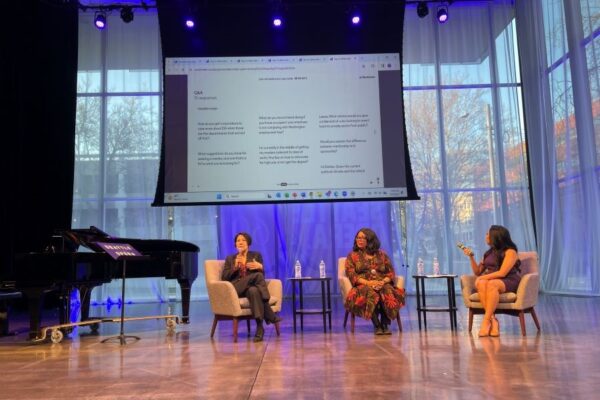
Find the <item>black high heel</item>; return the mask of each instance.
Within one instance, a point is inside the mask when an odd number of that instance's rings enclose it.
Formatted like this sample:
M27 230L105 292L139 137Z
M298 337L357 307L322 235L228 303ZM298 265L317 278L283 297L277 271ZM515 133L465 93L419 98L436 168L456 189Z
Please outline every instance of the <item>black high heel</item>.
M261 323L257 325L256 332L256 333L253 339L253 342L259 342L263 341L264 333L264 328L262 322Z
M280 322L284 319L283 318L279 316L275 316L272 320L267 320L266 323L269 324L275 324Z

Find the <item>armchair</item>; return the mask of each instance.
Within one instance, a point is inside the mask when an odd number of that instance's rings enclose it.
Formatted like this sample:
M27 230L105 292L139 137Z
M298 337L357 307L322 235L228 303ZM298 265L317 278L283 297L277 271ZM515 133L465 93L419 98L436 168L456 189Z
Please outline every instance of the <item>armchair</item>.
M345 267L346 257L340 257L338 260L338 284L339 284L342 301L344 303L349 292L352 287L352 285L348 277L347 278ZM350 315L351 319L351 332L354 333L355 325L355 315L349 311L345 309L344 321L343 325L345 329L347 325L348 316ZM397 288L404 289L404 277L396 275L394 282L394 284ZM402 331L402 326L400 318L399 312L396 319L397 321L399 331Z
M240 320L246 320L247 324L248 332L250 332L250 320L252 317L249 302L247 298L239 298L233 285L231 282L221 280L222 273L224 265L224 260L205 260L205 274L209 300L214 317L210 335L212 339L218 322L224 320L233 320L233 334L234 342L237 342L238 336L238 324ZM271 297L269 302L274 312L279 312L281 309L283 288L281 280L275 279L266 279L266 280ZM277 335L280 336L280 328L279 323L274 323Z
M516 293L511 292L507 292L500 295L500 301L496 310L496 314L506 314L519 317L522 336L526 336L526 331L524 313L530 313L539 332L540 326L534 307L537 303L539 288L539 269L537 252L519 252L519 258L521 261L521 280L517 289ZM461 282L462 294L465 307L469 309L468 331L472 331L473 319L474 314L484 314L484 310L482 305L479 301L479 295L476 291L475 286L476 275L461 275Z

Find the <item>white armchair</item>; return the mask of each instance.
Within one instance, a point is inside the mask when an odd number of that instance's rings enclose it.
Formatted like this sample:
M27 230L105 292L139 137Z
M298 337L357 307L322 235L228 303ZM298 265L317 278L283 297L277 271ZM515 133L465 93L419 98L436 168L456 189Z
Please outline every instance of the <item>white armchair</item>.
M249 302L247 298L239 298L233 285L231 282L221 280L222 273L224 265L224 260L205 260L205 274L209 300L214 317L210 337L213 338L218 321L227 320L233 320L233 334L234 342L237 342L238 334L238 326L239 320L247 320L248 333L250 330L250 320L252 317ZM271 296L269 303L275 313L281 311L283 289L281 280L275 279L266 279L269 292ZM275 323L275 327L278 337L280 334L280 330L279 323Z
M342 301L344 303L348 294L352 287L352 285L349 279L346 274L345 265L346 261L346 257L340 257L338 260L338 282L340 290ZM345 310L344 322L343 325L345 329L347 325L348 316L350 315L351 319L351 332L354 333L355 325L355 315L347 310ZM396 287L400 289L404 289L404 277L402 276L396 275L394 283ZM399 331L402 331L402 326L400 318L400 314L399 312L396 319Z
M534 307L537 303L539 290L539 268L537 252L519 252L519 258L521 261L521 275L522 277L516 292L507 292L500 295L500 301L496 310L496 314L506 314L519 317L521 332L524 337L526 333L524 314L530 313L537 328L540 332L540 325ZM465 306L469 311L468 330L471 331L472 327L474 314L484 314L484 310L482 305L479 301L479 295L476 291L475 286L476 275L461 275L461 281L462 295Z

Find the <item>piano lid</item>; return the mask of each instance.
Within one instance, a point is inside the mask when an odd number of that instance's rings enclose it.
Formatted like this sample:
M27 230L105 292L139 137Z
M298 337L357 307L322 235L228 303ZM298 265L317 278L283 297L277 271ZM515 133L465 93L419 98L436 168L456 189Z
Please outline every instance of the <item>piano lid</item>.
M76 252L80 245L97 252L105 252L96 242L121 243L127 243L133 246L134 248L142 253L146 253L161 251L176 251L199 252L199 247L191 243L182 241L163 239L143 239L114 237L94 226L87 229L77 229L63 230L56 233L64 238L65 242L65 251L69 251Z

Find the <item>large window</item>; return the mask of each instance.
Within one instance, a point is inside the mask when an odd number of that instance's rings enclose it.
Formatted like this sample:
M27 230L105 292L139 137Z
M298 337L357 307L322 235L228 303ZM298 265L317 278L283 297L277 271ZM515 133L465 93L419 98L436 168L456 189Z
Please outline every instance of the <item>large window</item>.
M473 6L451 7L449 21L442 26L431 14L423 19L418 17L414 9L408 9L405 17L404 78L407 131L415 180L422 201L409 203L408 243L409 263L415 266L417 258L423 258L430 272L433 256L441 259L443 272L470 273L468 261L455 245L458 240L473 247L479 257L486 248L485 234L491 224L500 224L508 227L521 250L535 250L528 182L516 34L513 9L511 3L494 1Z
M543 224L549 228L541 243L544 249L545 258L556 262L556 267L545 270L543 276L543 284L546 290L555 292L599 295L600 291L600 276L598 272L598 223L597 205L600 200L600 79L598 65L600 57L600 2L596 0L549 0L540 2L543 13L543 43L546 53L544 68L549 89L548 114L552 116L552 129L542 137L547 144L540 149L549 149L547 156L549 173L539 177L545 191L540 191L538 199L544 209L551 209L553 214L545 214Z

